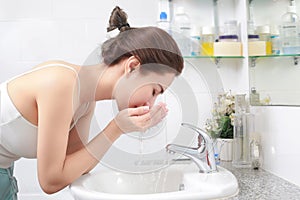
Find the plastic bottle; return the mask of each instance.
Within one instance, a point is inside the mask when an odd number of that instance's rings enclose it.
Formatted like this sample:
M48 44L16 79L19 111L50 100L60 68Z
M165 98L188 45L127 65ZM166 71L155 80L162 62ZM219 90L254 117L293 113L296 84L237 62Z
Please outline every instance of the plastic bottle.
M284 54L295 54L300 53L300 49L299 22L299 17L296 13L296 7L295 5L292 5L288 6L287 11L281 18L282 23L281 30L281 35L280 35L282 42L282 49Z
M252 168L256 170L260 168L263 161L261 153L262 151L260 139L260 133L259 133L255 131L251 133L250 138L250 150L251 164Z
M260 97L259 92L258 94L255 88L256 87L253 87L251 88L250 99L250 104L253 105L260 105Z
M191 24L189 16L185 13L184 8L185 7L178 7L175 14L174 19L172 25L173 23L172 35L177 43L181 51L183 56L190 56L191 50L191 43L190 39L191 31Z
M271 29L271 34L270 38L271 36L272 50L272 54L275 55L279 55L281 52L281 42L279 34L279 30L277 26L272 26Z
M270 27L266 25L264 26L262 26L258 27L258 31L257 29L259 36L259 40L261 41L265 41L266 43L266 55L271 55L272 53L272 47L270 31Z
M201 47L201 55L208 56L213 56L214 54L214 49L213 47L215 39L215 34L214 27L212 27L204 26L202 29Z
M259 168L261 165L260 147L260 144L258 139L254 138L252 138L250 144L250 151L251 163L251 167L256 170L259 169Z
M201 50L200 43L200 38L201 40L200 34L201 32L200 27L194 26L191 31L191 56L200 56L200 48Z
M164 30L170 34L171 36L171 31L170 27L171 29L170 23L167 19L167 13L165 12L161 12L160 15L160 19L157 24L158 27Z

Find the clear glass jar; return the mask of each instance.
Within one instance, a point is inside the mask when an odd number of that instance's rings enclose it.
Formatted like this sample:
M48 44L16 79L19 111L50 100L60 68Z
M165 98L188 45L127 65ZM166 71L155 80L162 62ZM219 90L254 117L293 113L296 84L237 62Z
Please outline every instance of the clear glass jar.
M238 30L237 21L235 20L228 20L230 21L225 21L224 24L224 31L223 35L234 35L238 36Z
M247 108L248 106L246 100L246 94L239 94L235 95L235 113L243 113L247 112L248 109Z
M251 167L251 159L250 138L250 134L252 134L254 130L254 118L253 114L249 113L237 113L239 114L235 114L234 121L234 129L233 150L233 159L232 163L234 167L243 168L247 168Z

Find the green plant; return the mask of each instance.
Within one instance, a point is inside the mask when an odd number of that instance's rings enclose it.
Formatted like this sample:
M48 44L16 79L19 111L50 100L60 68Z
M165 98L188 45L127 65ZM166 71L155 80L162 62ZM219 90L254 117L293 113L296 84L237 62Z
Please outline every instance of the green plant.
M212 118L207 120L205 124L205 130L210 134L212 138L233 138L233 120L235 111L235 107L234 104L235 100L234 95L233 96L230 91L226 93L218 95L218 100L214 105L214 107L212 113Z

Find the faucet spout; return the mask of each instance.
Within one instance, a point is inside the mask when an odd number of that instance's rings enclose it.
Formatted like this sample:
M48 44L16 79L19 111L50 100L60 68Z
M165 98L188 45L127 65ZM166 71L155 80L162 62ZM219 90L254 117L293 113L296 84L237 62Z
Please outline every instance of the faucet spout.
M190 124L184 123L180 124L184 127L190 128L191 129L198 133L198 141L199 143L197 148L188 147L176 144L169 144L166 146L166 150L170 153L178 153L183 155L191 159L198 167L200 172L205 173L209 173L217 171L214 154L213 142L210 136L203 130L197 127Z
M181 154L191 159L198 167L199 168L199 172L203 173L207 173L210 171L210 167L204 162L201 160L203 160L203 156L201 156L197 150L197 149L189 147L181 146L183 145L172 144L168 144L166 147L167 151L170 153L176 153Z

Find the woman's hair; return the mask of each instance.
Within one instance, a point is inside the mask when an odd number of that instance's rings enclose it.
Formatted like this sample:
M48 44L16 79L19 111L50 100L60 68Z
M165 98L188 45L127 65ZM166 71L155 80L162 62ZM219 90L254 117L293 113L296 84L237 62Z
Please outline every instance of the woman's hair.
M113 10L110 17L109 22L108 32L118 28L120 32L117 36L109 39L102 44L102 57L104 63L110 66L116 64L123 59L134 56L138 59L141 65L141 70L161 73L173 71L177 75L181 73L184 65L184 62L180 51L176 43L170 35L163 30L156 27L151 27L131 28L127 21L127 14L117 6Z

